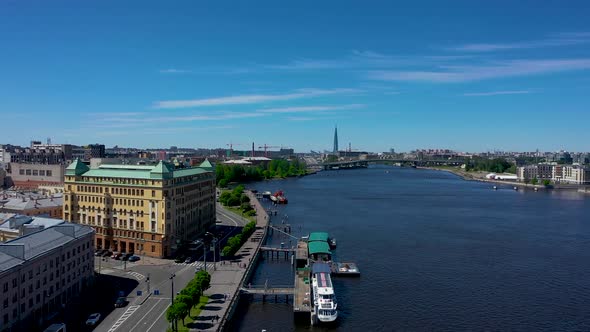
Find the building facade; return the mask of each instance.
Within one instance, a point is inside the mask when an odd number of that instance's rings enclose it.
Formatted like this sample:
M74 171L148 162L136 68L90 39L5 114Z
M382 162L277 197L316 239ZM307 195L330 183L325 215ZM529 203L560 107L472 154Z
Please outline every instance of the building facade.
M574 184L590 184L590 168L586 168L584 167L567 165L563 167L563 182Z
M590 184L590 168L577 165L565 165L554 163L541 163L541 164L518 167L517 172L518 180L525 182L529 181L535 178L538 180L549 180L555 183L578 184Z
M12 185L23 188L36 188L40 185L57 184L63 184L64 180L65 166L64 164L53 164L31 163L27 163L11 162L10 165L8 174L10 185Z
M167 257L173 255L179 246L198 237L215 224L215 173L209 169L200 167L177 169L171 164L160 161L156 166L138 165L101 165L93 169L77 160L66 169L63 218L67 221L89 225L96 229L96 247L121 252L133 252L154 257Z
M27 331L36 330L38 322L43 323L45 318L62 309L63 305L78 295L91 284L94 271L94 231L90 227L73 224L61 224L36 232L21 237L0 245L0 298L2 302L0 309L0 331Z

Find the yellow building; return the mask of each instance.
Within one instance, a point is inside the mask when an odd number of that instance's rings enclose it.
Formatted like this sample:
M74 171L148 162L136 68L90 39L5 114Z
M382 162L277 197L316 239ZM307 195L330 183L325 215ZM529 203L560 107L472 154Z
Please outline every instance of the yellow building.
M179 246L195 239L215 224L215 175L210 163L206 161L198 167L177 169L173 165L160 161L156 166L134 165L101 165L93 169L76 159L66 170L63 217L66 221L90 225L96 230L96 248L109 249L113 251L128 252L155 257L167 257L173 255Z

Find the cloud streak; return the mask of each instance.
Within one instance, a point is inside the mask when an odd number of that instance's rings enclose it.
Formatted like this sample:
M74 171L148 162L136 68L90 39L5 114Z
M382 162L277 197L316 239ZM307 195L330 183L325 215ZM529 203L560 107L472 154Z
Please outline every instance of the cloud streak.
M564 33L551 35L544 39L535 41L525 41L510 43L477 43L461 45L456 47L449 48L448 50L454 51L473 52L490 52L506 50L521 49L527 49L551 47L568 46L590 43L590 33L586 32L578 32L576 33Z
M453 83L466 82L509 77L524 76L569 71L590 69L590 58L584 58L580 59L562 59L540 60L517 60L498 62L485 65L459 66L440 66L438 71L405 71L391 70L369 71L367 77L374 80L391 81L423 82L442 83Z
M159 72L162 74L179 74L188 73L192 72L190 70L186 70L180 69L169 68L169 69L160 70Z
M358 89L336 88L338 89L300 89L291 93L283 94L274 94L240 95L214 98L183 100L171 100L154 102L153 107L159 109L168 109L185 108L211 106L233 105L252 104L267 102L283 101L331 95L363 92Z
M366 106L362 104L347 104L349 105L325 106L301 106L291 107L275 108L259 109L258 112L263 113L296 113L317 112L321 112L339 110L345 110L358 109Z
M498 91L484 92L468 93L464 93L463 96L488 96L505 95L526 94L528 94L532 92L528 90L513 90L511 91Z

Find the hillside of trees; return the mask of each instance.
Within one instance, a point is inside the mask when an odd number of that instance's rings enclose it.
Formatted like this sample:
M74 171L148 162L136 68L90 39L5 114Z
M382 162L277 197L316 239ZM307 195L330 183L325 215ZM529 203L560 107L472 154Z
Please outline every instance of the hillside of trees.
M260 165L256 166L229 165L221 164L216 165L216 178L218 186L224 187L231 182L240 182L257 181L265 179L278 178L283 178L292 176L305 175L306 173L306 165L303 161L297 160L290 161L281 159L273 160L264 166Z

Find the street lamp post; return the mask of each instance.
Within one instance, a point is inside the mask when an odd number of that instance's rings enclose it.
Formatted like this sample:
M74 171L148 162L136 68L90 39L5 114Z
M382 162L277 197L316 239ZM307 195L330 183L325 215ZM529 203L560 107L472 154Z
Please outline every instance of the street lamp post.
M203 254L204 263L204 267L205 271L207 271L206 258L206 245L204 241L203 244L203 248L204 256Z
M169 278L171 282L171 305L173 305L174 299L174 285L173 281L175 276L174 272ZM174 320L173 326L176 327L174 330L177 330L177 322L178 321Z
M217 238L213 238L213 243L214 247L213 245L214 257L214 272L216 269L216 256L217 246L216 248L217 242Z

